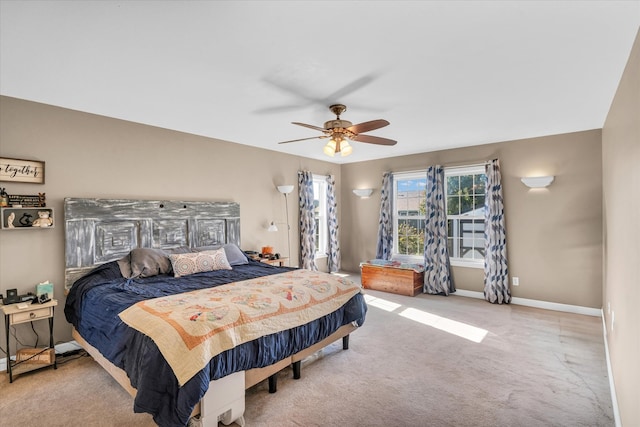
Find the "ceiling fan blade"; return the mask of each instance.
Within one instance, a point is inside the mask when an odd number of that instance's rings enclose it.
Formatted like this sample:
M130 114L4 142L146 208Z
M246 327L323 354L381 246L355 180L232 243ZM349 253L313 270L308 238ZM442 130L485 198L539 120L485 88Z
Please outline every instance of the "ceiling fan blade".
M323 128L316 126L298 122L292 122L292 124L293 124L309 128L323 132L327 132L327 130Z
M285 112L295 111L299 111L307 106L299 103L298 105L286 105L270 107L259 108L253 111L253 113L258 114L273 114Z
M327 135L320 135L322 136L311 137L299 139L290 140L286 141L279 142L278 144L282 144L294 142L309 140L314 139L322 139L328 137Z
M353 141L383 145L389 145L389 146L397 144L397 141L385 138L368 135L359 134L351 138Z
M341 101L341 99L358 90L374 81L379 76L373 73L362 76L324 97L318 97L307 93L309 84L305 86L293 84L283 78L278 78L278 76L266 76L262 78L262 81L272 86L281 91L292 95L300 101L299 105L287 105L279 107L266 107L254 111L254 113L263 114L278 113L295 109L301 109L313 106L324 109L328 106L337 102ZM364 110L371 110L370 106L361 106L357 109Z
M361 77L348 84L332 93L323 99L324 102L336 102L359 89L371 83L377 76L374 74L370 74Z
M358 134L370 131L384 127L390 124L387 120L379 119L378 120L374 120L353 125L346 129L354 133Z

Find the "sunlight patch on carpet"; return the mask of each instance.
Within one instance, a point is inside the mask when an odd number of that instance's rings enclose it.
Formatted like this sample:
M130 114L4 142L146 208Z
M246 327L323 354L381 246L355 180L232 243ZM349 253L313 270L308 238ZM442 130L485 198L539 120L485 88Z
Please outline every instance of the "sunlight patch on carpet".
M370 295L365 294L364 297L367 304L381 309L390 312L392 312L401 306L401 304L394 303L390 301L379 298L374 297Z
M488 333L487 330L473 326L413 308L408 308L398 314L401 316L438 329L443 331L480 344Z

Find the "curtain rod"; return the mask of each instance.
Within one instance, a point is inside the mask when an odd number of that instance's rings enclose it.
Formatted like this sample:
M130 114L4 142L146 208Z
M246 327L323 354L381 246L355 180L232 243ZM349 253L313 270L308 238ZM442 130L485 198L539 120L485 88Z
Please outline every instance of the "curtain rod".
M481 163L456 163L440 165L446 168L463 168L470 167L485 166L491 162L491 160L486 160ZM428 166L423 169L403 171L388 171L394 173L408 173L406 174L415 173L425 172Z

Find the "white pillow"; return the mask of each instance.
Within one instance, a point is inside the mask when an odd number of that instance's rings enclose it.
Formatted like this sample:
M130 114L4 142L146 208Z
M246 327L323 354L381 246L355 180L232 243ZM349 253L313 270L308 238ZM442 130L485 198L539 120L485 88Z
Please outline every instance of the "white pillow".
M201 272L220 270L231 270L232 268L229 263L224 248L220 249L193 253L173 254L168 254L172 265L175 277L179 277Z

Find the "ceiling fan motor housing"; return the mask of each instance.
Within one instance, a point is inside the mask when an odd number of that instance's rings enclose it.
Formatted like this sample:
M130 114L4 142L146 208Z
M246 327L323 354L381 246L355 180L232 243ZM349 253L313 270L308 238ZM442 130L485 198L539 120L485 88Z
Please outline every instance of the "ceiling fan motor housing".
M352 122L345 120L331 120L324 123L324 128L328 130L340 128L347 128L351 126L352 126Z

